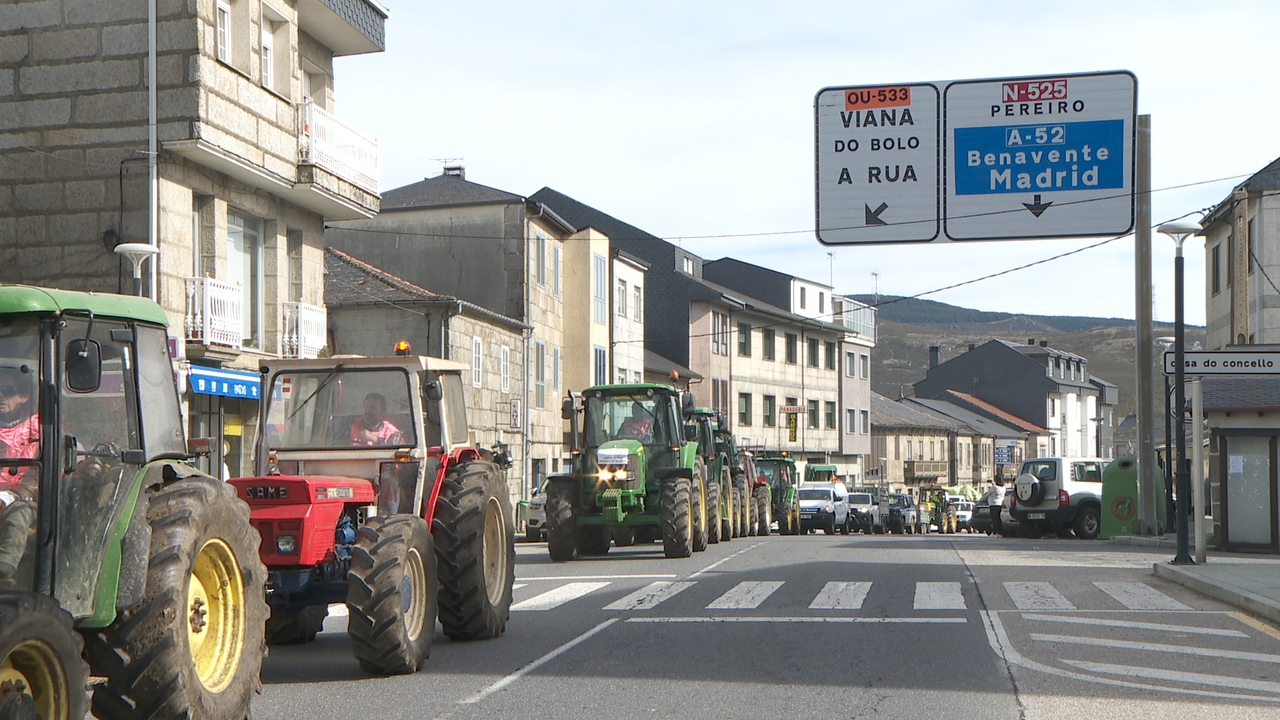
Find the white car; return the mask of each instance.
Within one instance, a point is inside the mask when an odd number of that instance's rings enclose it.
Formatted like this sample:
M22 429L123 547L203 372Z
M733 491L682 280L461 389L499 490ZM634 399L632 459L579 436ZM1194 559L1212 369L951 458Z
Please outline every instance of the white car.
M530 498L526 518L526 524L525 537L527 541L537 541L546 537L546 516L545 511L546 495L541 488L536 488Z
M804 483L799 486L799 500L802 531L821 529L827 534L833 534L838 530L843 534L849 534L850 530L849 504L847 491L842 483Z

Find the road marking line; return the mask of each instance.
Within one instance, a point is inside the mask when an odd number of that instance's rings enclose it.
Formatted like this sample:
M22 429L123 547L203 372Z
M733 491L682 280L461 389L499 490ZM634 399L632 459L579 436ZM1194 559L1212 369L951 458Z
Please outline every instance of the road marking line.
M968 618L909 617L905 618L871 617L823 617L807 616L785 617L724 616L691 616L687 617L643 617L627 618L626 623L792 623L815 624L963 624L968 622Z
M610 584L609 582L574 582L540 594L510 606L510 611L546 611L593 592Z
M348 606L344 603L333 603L328 606L328 615L331 617L348 617Z
M459 704L475 704L489 695L508 686L520 678L602 631L609 626L617 622L617 618L610 618L575 638L565 643L541 657L522 667L513 673L499 680L466 699L459 701Z
M959 582L917 582L915 587L914 610L965 610L966 606Z
M832 609L855 610L861 609L872 583L868 582L828 582L809 606L810 609Z
M1190 610L1190 607L1164 594L1144 583L1138 582L1094 582L1093 584L1128 608L1134 610L1148 611L1159 610Z
M1117 665L1084 661L1064 660L1065 663L1093 672L1141 677L1152 679L1253 690L1280 694L1280 683L1224 676Z
M762 542L757 542L733 553L693 573L687 576L685 580L692 580L703 574L708 572L728 561L764 543Z
M1255 696L1146 684L1096 676L1062 669L1046 665L1029 659L1017 652L1012 645L997 611L978 610L983 620L990 647L1009 664L1015 664L1037 672L1097 684L1159 692L1236 700L1256 700L1275 704L1279 700L1272 696Z
M1280 631L1270 624L1257 619L1245 613L1239 612L1229 612L1229 616L1274 638L1280 640Z
M651 609L671 597L696 584L695 582L671 582L657 581L604 607L605 611L630 611Z
M1280 655L1275 655L1174 645L1090 638L1032 633L1028 636L1034 641L1052 642L1149 651L1242 660L1280 664Z
M1077 624L1091 626L1099 626L1164 631L1191 634L1211 635L1227 637L1248 638L1247 634L1233 630L1152 623L1100 619L1026 613L1022 617L1028 620Z
M707 609L752 609L757 607L774 592L785 583L779 581L750 581L740 583L706 606Z
M517 580L526 582L539 581L567 581L600 580L645 579L665 579L678 577L676 574L622 574L620 575L594 575L572 576L552 576L530 577L518 577Z
M1004 587L1011 599L1019 610L1073 610L1077 608L1048 582L1003 582Z
M517 584L513 584L512 589L513 591L524 587L528 584L526 583L515 583Z

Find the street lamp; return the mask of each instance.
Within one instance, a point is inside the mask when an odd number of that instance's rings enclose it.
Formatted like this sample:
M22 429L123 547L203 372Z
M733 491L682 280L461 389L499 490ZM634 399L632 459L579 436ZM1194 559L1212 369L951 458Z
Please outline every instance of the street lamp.
M1189 553L1188 512L1190 495L1189 478L1185 462L1186 442L1182 419L1185 411L1185 334L1183 301L1184 289L1184 272L1183 243L1188 237L1198 234L1202 229L1200 223L1185 218L1160 225L1156 231L1172 238L1176 242L1175 271L1175 410L1177 417L1177 462L1175 466L1176 506L1176 555L1171 564L1195 564Z
M147 258L158 254L158 248L147 243L123 243L114 247L114 252L129 259L132 265L133 287L133 295L143 297L141 269L143 263Z

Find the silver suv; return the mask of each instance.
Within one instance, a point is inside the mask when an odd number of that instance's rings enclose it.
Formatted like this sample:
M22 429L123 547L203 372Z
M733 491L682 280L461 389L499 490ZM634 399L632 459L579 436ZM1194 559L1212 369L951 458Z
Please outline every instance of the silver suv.
M1094 539L1098 535L1101 515L1102 473L1107 461L1095 458L1038 458L1024 461L1014 483L1010 513L1025 533L1033 535L1070 530L1080 539Z

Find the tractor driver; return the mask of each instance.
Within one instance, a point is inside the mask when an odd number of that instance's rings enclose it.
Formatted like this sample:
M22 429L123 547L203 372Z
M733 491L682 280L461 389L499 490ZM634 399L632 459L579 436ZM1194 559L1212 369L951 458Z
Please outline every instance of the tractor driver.
M0 467L0 583L12 579L25 552L30 531L34 524L36 512L36 473L30 465ZM30 371L25 368L0 367L0 458L30 460L39 455L39 418L35 408Z
M386 418L386 397L378 393L368 393L363 404L363 415L352 422L350 433L351 442L356 445L369 446L397 445L403 443L403 436L400 430Z
M629 438L638 439L644 442L652 439L653 420L640 402L636 401L632 404L631 416L623 420L618 430L619 438Z

